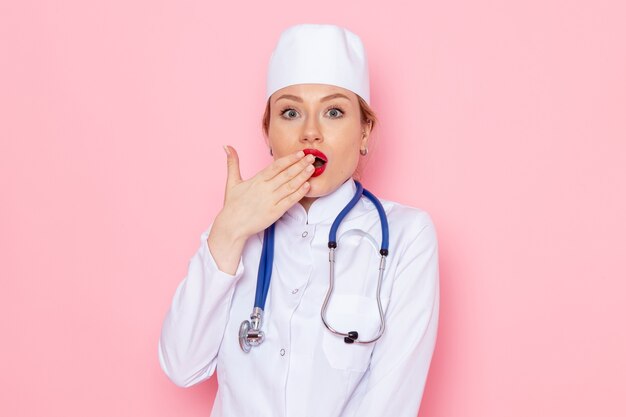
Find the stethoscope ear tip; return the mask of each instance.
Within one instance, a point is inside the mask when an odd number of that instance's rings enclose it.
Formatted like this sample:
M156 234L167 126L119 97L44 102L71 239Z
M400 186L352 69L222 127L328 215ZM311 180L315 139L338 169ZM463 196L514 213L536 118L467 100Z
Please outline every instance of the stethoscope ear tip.
M356 331L349 331L347 337L344 337L344 342L348 344L351 344L355 342L358 338L358 332Z

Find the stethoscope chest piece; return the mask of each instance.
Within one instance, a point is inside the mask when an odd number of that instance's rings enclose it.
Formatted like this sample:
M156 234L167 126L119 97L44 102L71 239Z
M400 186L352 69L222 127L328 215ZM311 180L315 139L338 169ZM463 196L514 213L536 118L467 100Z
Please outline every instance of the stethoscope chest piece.
M250 351L252 346L258 346L263 342L265 337L264 332L260 329L262 324L263 310L255 306L249 320L245 320L241 323L239 331L239 343L242 350L247 353Z

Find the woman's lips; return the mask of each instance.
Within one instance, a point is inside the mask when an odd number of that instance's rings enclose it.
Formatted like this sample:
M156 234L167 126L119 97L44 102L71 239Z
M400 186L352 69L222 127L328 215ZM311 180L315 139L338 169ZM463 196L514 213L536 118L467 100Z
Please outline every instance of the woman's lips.
M312 175L310 176L315 177L321 175L324 171L326 167L328 160L328 159L324 153L316 149L308 148L307 149L303 149L303 151L306 155L311 154L323 162L322 165L315 167L315 169Z

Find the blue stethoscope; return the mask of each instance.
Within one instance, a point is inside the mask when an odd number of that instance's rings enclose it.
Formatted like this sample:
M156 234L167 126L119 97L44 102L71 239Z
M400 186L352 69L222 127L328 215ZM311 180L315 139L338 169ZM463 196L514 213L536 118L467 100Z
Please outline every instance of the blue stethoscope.
M328 246L329 250L330 278L329 287L321 311L321 317L326 328L334 334L344 337L345 343L350 344L354 343L363 344L375 342L383 335L385 328L385 320L380 296L382 280L388 249L389 232L387 218L381 203L372 193L362 187L361 183L355 180L357 190L354 196L338 215L330 229ZM350 331L346 333L334 329L326 320L326 312L334 287L334 275L335 249L337 248L336 233L341 222L363 195L368 198L375 206L379 214L382 231L382 241L380 251L381 256L379 270L377 289L377 300L380 324L377 335L370 340L359 340L358 331ZM254 308L249 320L243 320L239 330L239 342L241 349L245 352L249 352L252 346L258 346L263 342L265 335L261 329L264 310L271 278L274 252L274 234L275 224L271 224L264 232L262 251L259 265Z

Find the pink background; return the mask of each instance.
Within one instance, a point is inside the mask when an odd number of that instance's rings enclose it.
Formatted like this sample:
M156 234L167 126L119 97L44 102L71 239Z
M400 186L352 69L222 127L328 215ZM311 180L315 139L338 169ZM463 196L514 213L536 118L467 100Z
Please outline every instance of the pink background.
M267 60L281 30L294 23L336 23L360 34L369 54L373 106L381 120L363 183L379 196L427 209L437 225L440 245L442 303L438 341L420 413L421 417L626 416L626 296L626 121L626 8L621 1L508 1L374 2L354 1L215 3L195 1L22 1L4 1L0 7L0 279L0 416L208 416L216 386L215 379L185 390L175 387L159 369L156 345L162 320L203 231L221 207L225 176L224 142L239 149L244 177L249 177L271 161L260 130Z

